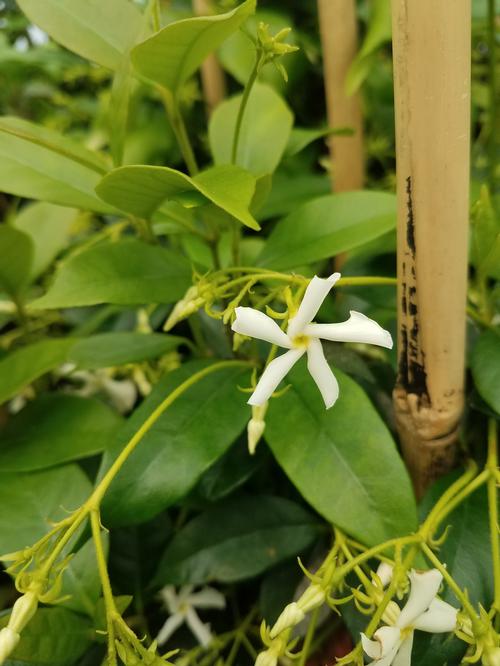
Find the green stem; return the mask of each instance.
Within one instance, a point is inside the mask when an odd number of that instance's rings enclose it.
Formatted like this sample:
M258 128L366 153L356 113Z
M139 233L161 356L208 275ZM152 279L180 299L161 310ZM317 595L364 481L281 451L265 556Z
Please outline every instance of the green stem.
M101 537L101 527L99 509L91 510L90 520L95 549L98 568L103 594L105 605L106 621L108 636L108 659L107 664L110 666L117 666L117 660L114 629L114 616L117 612L107 569L107 564Z
M251 363L244 361L239 361L229 360L216 363L205 368L191 376L168 395L148 417L126 445L104 476L92 494L86 504L89 510L93 510L97 508L113 480L138 444L169 406L192 386L214 372L227 367L242 366L247 366Z
M177 100L174 97L167 89L159 87L164 106L169 120L190 175L195 175L199 170L194 153L184 122Z
M250 93L257 78L261 65L261 57L259 53L249 78L245 86L239 108L235 126L231 156L231 163L236 164L237 153L241 130L242 122Z
M297 666L305 666L307 662L309 655L313 638L315 633L318 618L320 609L318 606L313 612L310 619L303 645L302 649L300 653L300 657L297 663Z
M499 532L498 509L498 496L496 474L498 464L497 441L497 433L496 422L490 418L488 425L488 452L486 468L489 472L489 477L487 483L487 487L489 511L490 536L491 542L494 583L494 600L493 607L497 613L500 611L500 549Z
M496 13L495 4L496 0L488 0L488 33L489 63L490 115L490 129L488 147L489 161L489 182L491 194L494 194L496 187L496 167L497 163L496 154L498 136L497 132L500 131L500 122L497 110L496 56Z

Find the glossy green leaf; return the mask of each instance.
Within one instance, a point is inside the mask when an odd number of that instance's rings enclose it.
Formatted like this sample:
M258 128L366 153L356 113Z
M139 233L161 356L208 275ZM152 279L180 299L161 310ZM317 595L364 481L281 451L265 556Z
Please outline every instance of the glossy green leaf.
M129 0L68 0L19 0L18 5L31 21L48 33L54 40L73 52L108 68L115 69L120 65L126 51L135 41L142 24L140 11L134 3Z
M331 192L331 185L330 180L326 174L306 174L300 173L292 176L287 172L283 170L279 170L273 175L271 191L263 207L258 212L257 217L260 221L282 216L287 215L296 210L309 201ZM293 188L290 187L290 183L293 176Z
M177 533L165 552L155 577L154 584L160 586L167 584L202 584L212 581L230 583L253 577L282 561L299 553L311 544L318 535L318 523L315 517L293 502L277 497L252 495L238 498L212 507L191 521Z
M70 338L63 339L46 339L16 350L10 353L0 360L0 404L13 397L27 385L42 375L65 362L69 350L74 343Z
M92 627L90 622L80 615L61 607L40 608L22 632L22 640L6 662L4 666L73 666L91 644L92 638ZM9 615L5 614L0 619L0 628L7 625Z
M33 243L30 237L25 233L5 224L0 226L0 291L5 291L16 299L28 284L33 263L34 249Z
M307 128L297 127L292 129L291 134L286 149L286 155L292 156L297 154L312 143L322 138L325 138L333 135L338 136L352 136L353 131L350 127L336 128L328 128L330 127L316 129L314 128Z
M239 28L246 19L255 9L255 0L247 0L243 4L229 12L213 16L196 17L172 23L139 44L132 51L132 62L139 73L145 77L154 81L176 94L185 81L197 70L207 55L217 49L220 44Z
M288 269L325 259L354 248L382 235L395 227L396 221L396 200L395 195L383 192L361 191L327 195L308 202L279 222L271 234L262 253L258 259L258 265L280 269Z
M34 257L31 272L31 279L36 278L48 268L52 262L68 243L71 228L75 222L78 211L74 209L43 202L38 202L23 207L13 222L13 226L31 237L34 245Z
M362 45L351 65L347 74L346 81L346 89L348 94L354 94L361 85L368 75L375 60L374 55L381 45L391 40L392 29L391 22L391 3L386 0L375 0L372 4L372 13L366 35Z
M71 206L99 212L113 212L113 209L98 198L95 193L95 187L107 169L106 164L100 157L85 148L80 144L60 135L54 131L17 118L0 117L0 189L14 195L51 202L65 206Z
M191 267L182 256L162 247L150 245L137 240L127 239L120 241L96 245L70 257L60 268L53 283L46 294L29 305L34 308L56 308L75 307L106 303L133 305L145 303L168 303L176 300L184 294L191 282Z
M91 537L83 546L74 553L63 575L63 586L61 592L62 597L70 597L61 603L65 608L93 617L96 611L97 604L102 594L101 582L97 566L94 541ZM108 550L108 536L106 532L102 534L103 543L106 553Z
M175 349L185 342L183 338L171 335L155 333L148 334L129 332L111 332L94 335L77 341L70 351L67 359L83 369L92 369L110 367L139 362L158 357Z
M98 400L63 394L45 394L29 404L20 412L11 418L0 433L0 470L22 472L47 468L74 460L78 460L101 452L111 443L122 420L115 412Z
M247 172L240 168L230 165L212 168L198 174L192 178L179 171L166 167L139 165L132 165L118 168L109 173L99 184L96 191L103 200L127 212L147 219L167 200L185 200L187 196L195 195L198 203L212 203L245 225L256 230L260 227L248 210L255 190L255 179Z
M477 389L481 396L493 410L500 414L500 332L494 329L490 329L482 333L475 345L472 352L471 359L471 367L472 373Z
M27 474L0 472L0 503L4 508L0 514L0 556L30 546L47 533L50 523L67 517L68 513L81 505L90 493L92 486L84 472L77 465L69 465Z
M340 386L340 396L332 410L326 410L317 388L302 362L286 378L291 387L281 398L272 400L266 419L265 437L280 465L305 499L325 518L362 542L371 545L395 536L411 533L416 527L416 507L409 478L389 431L364 392L353 380L339 371L334 371Z
M177 399L158 419L129 458L112 484L104 499L104 519L106 524L131 524L141 522L155 515L187 494L201 476L230 446L243 429L249 417L249 409L237 387L249 383L249 370L239 365L218 370L196 383ZM103 469L107 469L125 445L152 412L175 388L202 368L206 366L205 362L190 362L166 376L133 414L118 436L115 446L104 455Z
M251 91L245 111L240 131L236 163L258 176L273 172L279 163L288 143L293 123L293 115L281 96L269 86L262 84L256 84ZM231 164L232 149L236 122L242 96L237 95L217 106L210 119L209 128L209 138L211 150L216 164Z

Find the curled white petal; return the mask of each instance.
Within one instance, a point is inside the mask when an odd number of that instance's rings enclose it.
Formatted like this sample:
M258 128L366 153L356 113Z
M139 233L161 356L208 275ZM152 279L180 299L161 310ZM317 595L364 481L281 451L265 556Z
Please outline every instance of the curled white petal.
M406 604L402 610L397 622L397 626L402 628L412 626L417 618L428 609L432 601L437 594L442 580L442 574L436 569L432 569L421 573L412 570L409 574L411 584L411 588L408 600Z
M405 639L402 643L394 658L392 662L392 666L411 666L411 655L412 651L414 635L412 631Z
M390 583L392 579L393 571L393 566L386 562L382 562L377 569L376 573L382 584L383 588L387 587Z
M440 599L434 598L431 603L428 610L415 619L414 624L415 629L421 630L431 633L453 632L456 626L458 610L446 602Z
M271 361L264 371L253 393L248 401L249 405L261 405L267 401L282 380L294 365L305 352L305 349L292 349Z
M331 408L338 398L339 392L339 387L336 379L326 360L321 343L318 339L311 339L307 348L308 364L308 369L322 395L325 405L327 409Z
M169 639L175 632L184 622L184 618L181 613L176 613L168 618L160 630L156 638L159 645L166 643Z
M391 334L380 326L378 323L361 313L354 311L350 311L350 318L344 322L329 324L321 324L313 323L306 326L304 330L304 334L332 341L341 342L353 342L374 344L380 346L392 349L393 345Z
M390 666L403 642L401 636L401 632L397 627L383 626L375 632L373 641L369 639L361 633L362 646L368 656L374 659L373 666Z
M288 336L292 338L302 333L306 325L312 321L319 310L324 300L334 285L340 277L340 273L335 273L325 279L314 276L307 286L305 293L296 315L290 319L287 331Z
M371 658L376 660L380 658L382 652L381 643L378 641L369 639L364 633L361 633L361 639L362 647L365 653Z
M226 605L226 601L224 595L216 589L209 587L205 587L197 592L189 595L187 602L194 607L201 608L207 608L224 609Z
M209 625L202 622L196 612L193 608L189 608L186 613L186 622L193 634L201 645L205 647L208 646L212 639L212 635L210 631Z
M234 332L250 337L260 339L285 348L291 348L291 343L287 335L280 328L276 322L264 313L249 307L238 307L235 309L236 317L231 327Z

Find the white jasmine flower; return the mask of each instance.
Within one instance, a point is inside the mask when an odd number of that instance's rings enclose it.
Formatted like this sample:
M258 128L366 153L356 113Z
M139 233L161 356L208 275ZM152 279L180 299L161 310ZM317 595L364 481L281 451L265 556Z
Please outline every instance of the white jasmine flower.
M349 319L345 322L328 324L320 324L312 322L329 292L340 277L340 273L335 273L326 279L315 277L310 281L296 315L290 319L286 333L281 329L275 321L262 312L248 307L237 307L235 320L231 329L240 334L269 342L289 350L269 363L261 377L254 392L248 401L249 405L260 405L266 402L296 362L307 352L308 368L322 395L327 409L333 406L338 396L338 384L325 358L320 340L366 343L392 348L393 344L390 333L382 328L374 321L359 312L351 311Z
M63 365L60 370L61 374L70 378L68 379L75 379L82 384L78 387L73 387L67 392L83 397L89 397L101 392L106 394L114 407L121 413L126 413L133 407L137 398L137 388L134 382L129 379L116 379L112 378L106 369L98 369L92 372L84 370L76 370L73 364L68 363Z
M195 609L205 609L210 608L219 609L225 608L225 598L221 593L210 587L205 587L197 592L193 592L194 586L182 586L177 594L174 586L167 586L160 591L160 595L169 611L170 615L160 630L156 639L159 645L166 643L171 636L182 624L186 623L200 644L206 647L210 642L212 638L209 625L202 622Z
M375 661L369 662L375 666L410 666L414 631L419 630L434 633L452 632L455 628L457 619L457 609L436 597L442 580L442 575L438 570L433 569L422 573L412 571L409 575L411 586L409 597L406 604L399 614L394 626L383 626L374 633L374 641L361 634L362 645L366 654Z

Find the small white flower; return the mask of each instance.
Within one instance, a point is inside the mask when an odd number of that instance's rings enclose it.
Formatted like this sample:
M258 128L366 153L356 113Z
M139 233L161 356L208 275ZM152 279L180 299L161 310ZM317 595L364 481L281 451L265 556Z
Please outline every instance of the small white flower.
M312 322L328 293L340 277L340 273L335 273L325 280L316 276L310 281L296 315L290 319L286 334L276 322L264 313L249 307L237 307L235 320L231 329L239 334L263 340L289 350L269 363L261 377L252 395L248 401L249 405L261 405L266 402L295 363L307 352L308 368L322 395L327 409L333 406L338 396L338 384L325 358L320 339L341 342L353 342L374 344L391 349L393 344L390 333L382 328L374 321L359 312L351 311L349 319L345 322L330 324L320 324Z
M108 397L112 405L121 413L125 413L131 410L134 405L137 398L137 389L135 383L129 379L114 379L106 369L98 369L91 372L84 370L76 370L73 364L67 363L62 366L60 370L60 374L67 377L72 380L76 380L82 384L77 387L72 387L66 392L83 397L90 397L101 392L105 393Z
M438 570L433 569L422 573L412 571L409 575L411 586L409 597L406 604L399 614L394 626L383 626L374 633L374 641L361 634L362 645L366 654L375 661L369 662L375 666L410 666L414 631L419 630L434 633L452 632L455 628L457 619L457 609L436 597L442 580L442 575Z
M160 596L163 600L170 614L156 638L159 645L166 643L171 636L182 624L186 623L200 644L206 647L210 642L212 638L209 625L202 622L195 609L205 609L209 608L218 609L225 609L225 598L221 593L211 587L205 587L197 592L193 592L194 586L182 586L177 594L174 586L167 586L160 591Z

